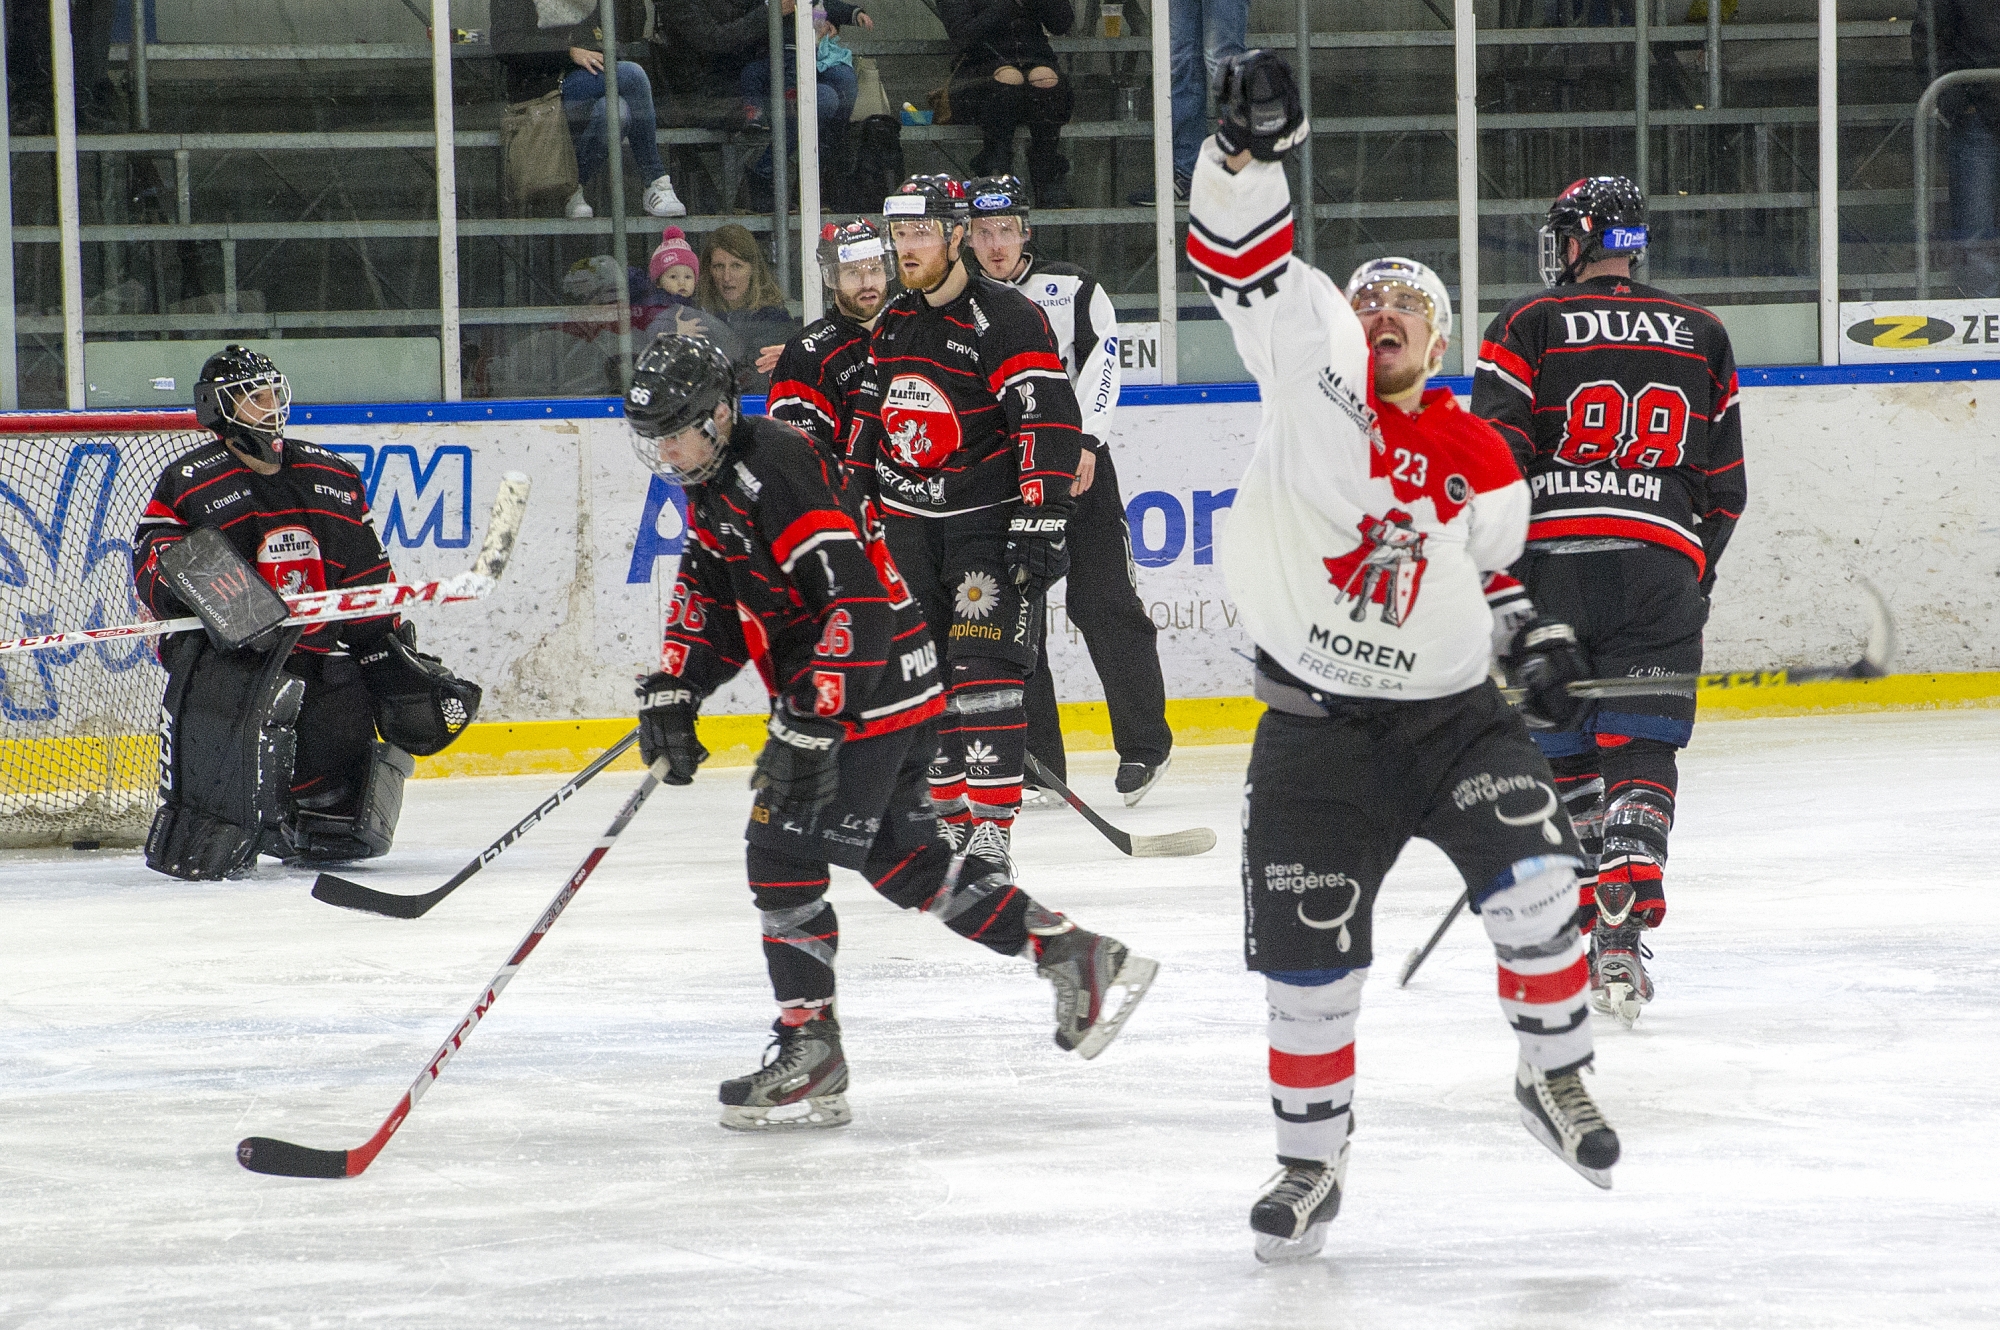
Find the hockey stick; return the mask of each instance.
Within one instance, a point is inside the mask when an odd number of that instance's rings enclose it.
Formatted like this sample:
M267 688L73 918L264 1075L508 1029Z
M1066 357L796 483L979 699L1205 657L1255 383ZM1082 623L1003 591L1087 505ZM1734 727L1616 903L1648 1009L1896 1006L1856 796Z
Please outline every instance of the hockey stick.
M326 1178L359 1176L374 1160L439 1075L450 1056L459 1049L528 957L560 916L659 783L666 770L664 758L649 771L596 844L545 909L538 920L405 1093L396 1107L366 1143L353 1150L320 1150L266 1137L250 1137L240 1141L236 1151L239 1162L247 1170L280 1176Z
M1201 854L1214 847L1218 839L1211 829L1200 827L1160 835L1130 834L1115 827L1101 817L1029 753L1024 755L1028 770L1037 782L1055 790L1075 809L1122 852L1132 857L1183 857Z
M318 874L311 893L314 898L335 906L406 919L420 917L509 848L519 838L562 805L593 778L632 747L639 738L635 729L578 773L468 863L442 886L421 894L405 895L382 892L329 873Z
M412 583L391 582L308 593L284 598L290 613L284 624L312 626L324 623L385 615L415 604L447 604L480 599L492 592L508 562L517 539L529 490L529 477L516 471L505 474L495 499L485 540L471 569L448 578ZM188 616L101 628L89 628L0 641L1 654L199 630L204 625L198 617Z
M1398 988L1406 986L1417 970L1437 946L1460 912L1468 904L1469 888L1461 892L1426 943L1410 952L1399 973Z

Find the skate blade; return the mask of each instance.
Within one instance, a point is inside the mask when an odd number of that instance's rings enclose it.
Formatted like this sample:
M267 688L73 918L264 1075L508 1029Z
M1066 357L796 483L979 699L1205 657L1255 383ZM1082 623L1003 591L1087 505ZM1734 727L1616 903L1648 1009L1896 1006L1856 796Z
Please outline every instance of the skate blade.
M1285 1238L1261 1233L1255 1234L1254 1253L1258 1262L1266 1264L1284 1264L1307 1260L1320 1254L1323 1249L1330 1221L1323 1220L1309 1226L1304 1234L1297 1238Z
M1646 1002L1638 993L1635 986L1621 981L1612 981L1592 992L1591 1006L1598 1014L1616 1018L1626 1030L1633 1028Z
M1593 1169L1582 1165L1571 1159L1563 1150L1546 1124L1533 1112L1524 1105L1520 1109L1521 1120L1531 1135L1560 1160L1574 1171L1599 1188L1608 1191L1612 1189L1612 1173L1610 1169Z
M724 1106L719 1122L725 1129L744 1132L762 1132L830 1128L848 1125L853 1117L843 1094L837 1093L772 1107L740 1106Z
M1073 1051L1084 1060L1094 1059L1113 1041L1150 987L1158 973L1158 962L1139 956L1129 954L1106 990L1106 1006L1115 994L1120 1002L1114 1013L1100 1009L1099 1018L1084 1035Z

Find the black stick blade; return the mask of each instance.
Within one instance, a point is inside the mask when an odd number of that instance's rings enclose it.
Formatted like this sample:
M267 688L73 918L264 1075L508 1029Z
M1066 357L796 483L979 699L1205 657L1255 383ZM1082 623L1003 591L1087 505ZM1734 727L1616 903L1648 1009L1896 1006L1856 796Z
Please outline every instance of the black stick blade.
M314 1149L270 1138L250 1137L240 1141L236 1153L240 1164L247 1170L277 1176L324 1178L341 1178L347 1176L348 1152L343 1150L330 1151Z
M416 918L422 916L436 901L438 894L400 895L380 892L329 873L321 873L316 878L311 894L314 898L335 906L399 918Z

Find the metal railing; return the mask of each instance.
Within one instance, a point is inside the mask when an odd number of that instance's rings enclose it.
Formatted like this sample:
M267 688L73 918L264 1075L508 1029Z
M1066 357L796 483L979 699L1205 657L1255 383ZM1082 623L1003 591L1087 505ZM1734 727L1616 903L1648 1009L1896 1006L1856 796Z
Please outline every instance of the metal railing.
M1928 86L1917 104L1913 129L1914 200L1913 213L1917 297L1921 299L1930 299L1930 234L1931 202L1929 184L1930 126L1937 113L1937 105L1942 93L1953 87L1980 82L2000 82L2000 69L1969 69L1948 73L1937 78Z

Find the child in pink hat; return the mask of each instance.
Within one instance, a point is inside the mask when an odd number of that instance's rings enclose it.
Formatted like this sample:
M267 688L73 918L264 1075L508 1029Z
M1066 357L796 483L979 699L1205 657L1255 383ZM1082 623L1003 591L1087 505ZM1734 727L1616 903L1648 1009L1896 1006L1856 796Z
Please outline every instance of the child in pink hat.
M649 263L649 277L655 286L682 300L693 300L701 265L695 251L679 227L670 225L663 228L661 241L652 253Z

